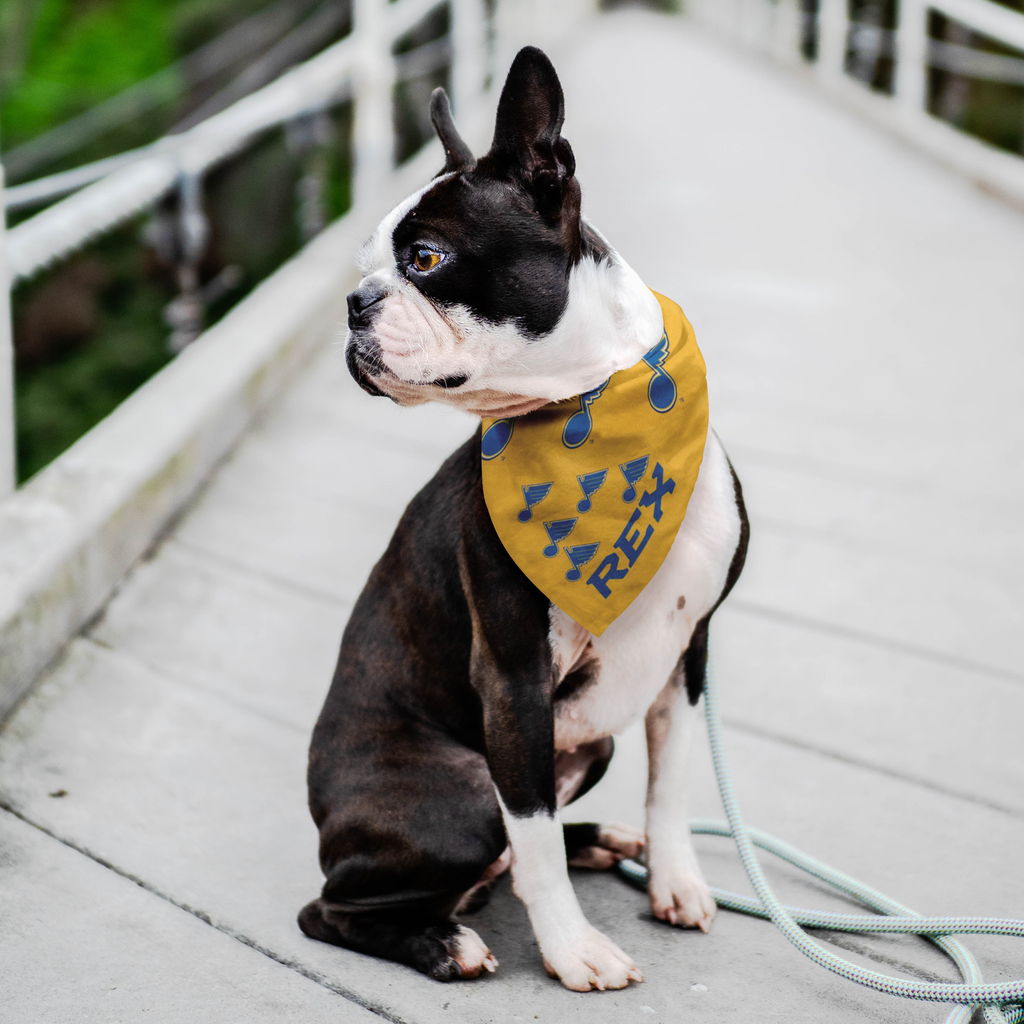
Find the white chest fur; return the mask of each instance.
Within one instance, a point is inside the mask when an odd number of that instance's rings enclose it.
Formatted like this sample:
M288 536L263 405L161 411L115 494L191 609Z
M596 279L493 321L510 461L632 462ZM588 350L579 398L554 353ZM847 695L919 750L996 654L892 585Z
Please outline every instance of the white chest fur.
M709 612L722 593L733 556L739 542L741 526L732 476L724 450L714 433L709 431L701 468L682 525L667 558L640 596L610 625L601 637L596 637L552 605L549 636L558 683L573 673L555 707L555 749L566 749L619 732L646 711L667 682L682 652L687 648L695 625Z

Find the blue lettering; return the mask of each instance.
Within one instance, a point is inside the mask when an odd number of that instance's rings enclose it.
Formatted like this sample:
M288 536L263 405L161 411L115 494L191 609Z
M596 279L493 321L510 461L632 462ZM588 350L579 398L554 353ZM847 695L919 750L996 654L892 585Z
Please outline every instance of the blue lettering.
M587 584L595 587L602 596L606 599L611 596L611 591L608 585L608 581L622 579L629 573L629 568L619 569L619 556L613 552L606 556L592 575L587 579Z
M654 506L653 516L656 522L660 522L663 514L661 503L664 495L673 493L675 488L675 481L671 478L665 480L663 467L658 462L651 474L655 482L655 490L651 492L645 491L638 502L640 507Z
M629 520L613 546L624 553L631 567L632 567L654 533L654 527L648 524L643 538L638 545L637 540L640 536L640 529L633 531L632 535L628 536L629 532L641 515L640 508L635 508Z

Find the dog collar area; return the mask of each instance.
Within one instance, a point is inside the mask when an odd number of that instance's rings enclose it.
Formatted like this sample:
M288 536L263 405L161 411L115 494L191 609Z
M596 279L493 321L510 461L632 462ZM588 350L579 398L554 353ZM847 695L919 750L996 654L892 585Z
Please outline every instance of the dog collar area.
M481 459L485 503L500 540L520 569L555 605L598 637L631 604L661 567L678 533L701 466L708 427L706 368L691 327L678 304L654 292L663 313L663 335L635 366L619 371L597 387L565 402L552 403L520 417L482 420Z

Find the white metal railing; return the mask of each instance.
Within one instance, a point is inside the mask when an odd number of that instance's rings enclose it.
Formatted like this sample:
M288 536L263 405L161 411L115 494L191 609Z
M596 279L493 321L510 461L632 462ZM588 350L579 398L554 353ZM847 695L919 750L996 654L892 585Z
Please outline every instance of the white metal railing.
M893 31L851 22L849 0L818 0L810 14L799 0L686 0L686 14L710 28L784 63L807 64L804 46L809 25L815 42L814 75L826 86L927 150L930 154L1019 205L1024 204L1024 159L957 129L928 112L928 69L1024 85L1024 58L993 54L929 37L929 12L945 15L967 29L1024 54L1024 15L991 0L898 0L898 25ZM866 89L856 80L847 60L865 50L895 59L895 71L892 95Z
M23 247L16 254L21 270L57 257L172 188L179 188L184 214L199 213L201 174L186 174L242 144L246 132L298 110L313 114L288 127L292 135L316 135L317 104L334 95L349 95L354 107L355 198L352 208L270 276L106 418L19 490L0 501L0 720L77 631L102 608L127 571L168 526L239 437L315 352L336 338L358 247L386 209L425 181L444 159L436 141L400 167L393 167L391 104L395 86L414 59L392 59L393 43L438 2L355 0L355 30L344 46L327 51L261 93L269 99L244 101L191 136L195 149L148 153L9 233ZM593 0L501 0L497 7L482 0L450 0L450 80L460 128L476 152L486 145L498 90L486 91L520 46L528 42L551 48L597 6ZM11 362L6 288L0 290L0 446L5 451L7 482L11 481L12 423L9 406ZM420 69L443 56L439 45L416 59ZM3 255L7 235L0 231L0 282L4 282Z
M175 310L187 320L197 307L187 293L197 285L195 268L205 243L206 227L202 207L203 173L240 150L266 130L311 116L345 99L354 99L352 213L369 208L387 189L393 170L392 92L396 82L442 60L450 60L453 107L463 116L477 104L489 75L493 76L494 39L499 36L505 55L519 43L525 30L534 40L552 36L595 8L594 0L565 0L554 11L542 0L505 0L498 11L501 28L487 22L495 7L480 0L353 0L353 27L350 35L271 83L184 132L94 165L17 187L19 202L80 189L5 233L0 240L0 281L8 280L11 286L76 251L90 240L153 205L174 189L178 190L184 267L178 267L182 293ZM11 333L8 289L4 288L0 308L0 498L14 487L14 437ZM450 9L450 38L430 46L430 52L393 57L394 43L443 3Z
M206 238L201 193L203 174L270 128L309 117L346 98L356 101L353 129L353 213L368 209L387 190L393 169L392 93L396 81L450 59L453 106L462 118L477 105L487 81L523 42L556 39L596 7L595 0L501 0L490 25L484 0L353 0L353 29L349 36L262 88L180 134L93 165L17 187L19 201L76 188L80 190L10 230L0 242L0 279L16 283L69 254L177 189L186 265L179 271L184 301L196 287L194 270ZM926 112L928 67L968 72L973 66L1008 82L1024 71L1024 62L928 39L928 13L935 10L994 40L1024 51L1024 16L989 0L901 0L897 31L869 30L850 22L848 0L818 0L814 15L801 0L688 0L684 8L689 16L781 61L800 63L810 21L814 28L816 76L915 139L940 158L1024 203L1024 161L957 131ZM0 302L0 498L13 488L14 439L11 367L13 357L7 288ZM860 46L896 56L894 96L869 95L847 72L848 54ZM393 57L393 43L444 3L450 8L450 36L401 57ZM185 340L196 330L195 303L183 301L176 307L186 322L182 329Z
M166 137L134 153L130 161L70 197L8 231L8 267L12 282L29 276L161 198L184 176L199 175L240 149L257 134L338 101L357 90L364 97L369 79L385 76L391 53L376 54L378 37L397 38L437 5L440 0L407 0L385 6L379 29L360 7L378 8L377 0L355 7L364 17L362 28L267 86L185 132ZM380 132L390 140L390 109ZM391 169L388 162L373 161L377 173ZM365 165L368 153L359 154Z
M152 205L177 186L182 192L182 231L187 257L182 290L195 289L194 268L202 254L206 231L198 191L203 173L243 147L253 136L345 98L365 51L365 36L351 36L191 129L110 161L111 169L93 183L6 232L5 303L9 302L8 288L82 247L88 241ZM9 309L5 307L0 344L0 462L0 497L14 486L14 412L10 368L13 357ZM438 0L407 0L392 7L391 25L400 33ZM195 302L183 306L195 310Z
M13 489L15 478L15 429L13 399L13 344L9 288L2 285L8 277L6 251L6 232L0 229L0 498ZM4 171L0 165L0 197L2 197L4 182Z

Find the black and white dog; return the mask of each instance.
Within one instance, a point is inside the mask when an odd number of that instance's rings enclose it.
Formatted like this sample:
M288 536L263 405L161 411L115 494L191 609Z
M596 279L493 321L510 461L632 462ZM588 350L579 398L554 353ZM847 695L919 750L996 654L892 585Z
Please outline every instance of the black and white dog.
M643 978L629 956L586 921L573 892L566 863L601 868L645 850L653 914L668 923L709 929L716 909L691 845L685 795L688 754L704 679L709 617L732 587L744 563L748 532L740 486L718 439L710 431L689 508L669 555L647 587L598 639L549 602L509 557L492 526L482 492L479 430L411 502L353 610L330 691L313 734L309 767L309 806L319 830L324 889L298 916L303 932L314 938L413 966L439 980L475 977L497 963L481 939L453 917L484 897L488 884L511 864L514 890L524 900L548 972L573 990L621 988ZM582 393L640 360L662 333L662 315L654 295L582 216L572 149L560 135L564 103L556 72L542 51L527 47L516 57L501 95L491 150L476 160L456 131L444 92L436 91L430 111L447 156L443 172L387 215L360 255L361 284L349 297L348 367L365 391L408 405L440 400L486 417L516 416ZM623 826L561 825L558 810L597 783L613 755L612 735L645 714L650 767L645 834Z

